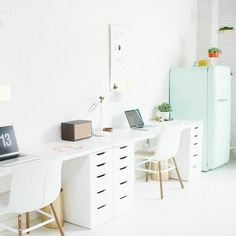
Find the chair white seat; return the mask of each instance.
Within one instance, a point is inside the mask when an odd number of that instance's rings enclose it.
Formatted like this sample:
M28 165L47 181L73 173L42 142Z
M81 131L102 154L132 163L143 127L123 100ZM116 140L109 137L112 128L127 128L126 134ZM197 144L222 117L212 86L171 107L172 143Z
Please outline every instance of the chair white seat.
M156 149L154 148L146 148L148 149L140 150L136 151L135 153L137 157L142 156L140 157L145 156L150 156L150 157L156 154Z
M136 158L142 160L136 163L136 170L139 171L146 172L146 181L148 181L149 175L150 173L159 174L161 199L163 199L162 178L162 174L170 171L174 169L176 170L181 187L184 188L178 169L174 157L176 156L179 146L180 141L180 137L183 127L183 124L172 126L167 126L162 129L158 138L157 142L157 146L153 148L147 148L143 150L136 151ZM166 169L162 170L161 166L161 162L164 161L170 162L168 161L172 160L173 164L168 164ZM158 163L158 170L151 170L151 163Z
M42 161L33 162L28 165L20 165L13 171L11 181L10 191L0 194L0 215L8 214L9 213L18 214L18 228L16 229L5 224L0 222L0 228L8 230L21 236L30 232L31 231L50 223L56 221L58 228L60 232L61 236L65 235L62 228L60 223L56 212L52 204L55 201L59 194L61 189L61 172L62 162L55 160L51 160L46 162ZM36 225L30 226L30 212L34 212L32 211L36 211L48 217L48 219ZM38 209L44 208L43 207L48 205L52 213L49 214ZM26 227L27 228L23 229L22 219L23 221L23 214L26 214Z

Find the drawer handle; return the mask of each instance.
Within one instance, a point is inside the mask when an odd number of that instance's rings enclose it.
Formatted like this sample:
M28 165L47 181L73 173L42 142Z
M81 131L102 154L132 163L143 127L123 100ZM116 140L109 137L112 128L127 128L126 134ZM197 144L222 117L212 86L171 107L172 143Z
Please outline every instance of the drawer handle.
M198 137L198 135L194 135L194 137Z
M123 170L127 168L127 166L120 168L120 170Z
M194 166L192 167L195 168L198 166L196 165Z
M120 160L126 159L128 157L126 156L122 157L121 156Z
M197 145L199 143L194 143L194 145Z
M107 163L106 162L102 163L95 166L99 167L103 166Z
M104 208L106 205L105 204L97 208L98 209Z
M129 195L125 195L125 196L120 197L120 199L123 199L127 197Z
M120 185L126 184L128 181L123 181L125 182L121 182Z
M107 174L104 174L97 176L97 178L100 178L105 176Z
M97 153L98 156L105 154L105 152L100 152L102 153Z
M100 194L106 191L106 189L100 191L98 191L97 194Z
M200 127L194 127L194 129L198 129Z
M192 156L194 156L195 157L199 155L197 154L196 154Z
M126 147L128 146L124 146L120 147L120 149L128 148Z

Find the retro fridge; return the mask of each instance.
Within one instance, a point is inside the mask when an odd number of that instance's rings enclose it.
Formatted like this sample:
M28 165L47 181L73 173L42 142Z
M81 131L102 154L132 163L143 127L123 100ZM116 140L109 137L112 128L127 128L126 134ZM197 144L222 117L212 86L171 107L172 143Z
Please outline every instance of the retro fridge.
M231 75L230 68L226 66L210 66L208 67L193 67L173 68L170 72L170 103L173 109L171 117L175 119L183 119L203 121L203 138L202 171L207 171L220 166L228 162L229 158L230 145L231 101Z

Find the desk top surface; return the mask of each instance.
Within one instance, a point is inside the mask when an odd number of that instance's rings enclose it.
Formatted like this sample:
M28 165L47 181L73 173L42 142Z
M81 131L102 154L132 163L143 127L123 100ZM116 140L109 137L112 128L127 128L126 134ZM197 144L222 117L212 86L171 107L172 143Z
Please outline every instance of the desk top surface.
M28 153L35 154L40 156L40 160L46 161L53 158L58 160L64 161L76 158L81 157L107 149L129 143L135 143L147 139L155 138L163 127L167 125L175 125L180 123L184 123L184 129L190 128L198 122L190 121L173 121L169 122L162 122L164 123L152 122L148 124L153 125L149 127L145 127L145 130L134 130L127 128L114 129L112 133L107 136L103 137L93 137L86 139L78 141L73 142L69 141L59 141L41 144L37 146L31 147L26 148L23 152ZM2 177L10 174L19 165L15 165L10 167L0 167L0 177ZM21 165L30 166L31 162L19 164Z

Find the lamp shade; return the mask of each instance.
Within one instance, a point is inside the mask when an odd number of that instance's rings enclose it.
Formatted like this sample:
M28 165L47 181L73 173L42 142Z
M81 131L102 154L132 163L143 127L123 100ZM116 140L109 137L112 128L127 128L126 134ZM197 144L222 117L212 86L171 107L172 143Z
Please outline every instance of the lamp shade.
M0 102L5 101L10 101L11 99L11 85L0 85Z
M113 90L110 94L109 97L109 101L112 102L118 102L122 101L123 97L123 95L121 91L117 90Z

